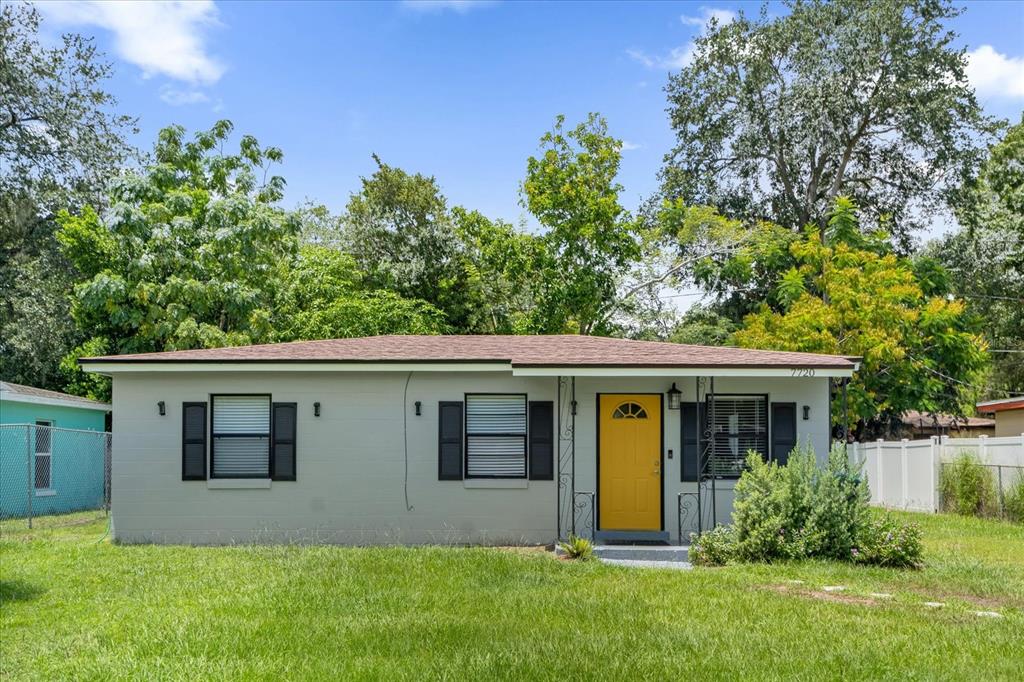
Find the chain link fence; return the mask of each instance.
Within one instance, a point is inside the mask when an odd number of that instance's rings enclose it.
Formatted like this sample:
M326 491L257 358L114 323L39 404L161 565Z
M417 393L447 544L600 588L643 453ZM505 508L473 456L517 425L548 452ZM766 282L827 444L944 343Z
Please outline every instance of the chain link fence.
M42 521L47 525L58 525L89 522L108 515L110 501L111 433L29 424L0 424L0 523L9 527L32 527Z

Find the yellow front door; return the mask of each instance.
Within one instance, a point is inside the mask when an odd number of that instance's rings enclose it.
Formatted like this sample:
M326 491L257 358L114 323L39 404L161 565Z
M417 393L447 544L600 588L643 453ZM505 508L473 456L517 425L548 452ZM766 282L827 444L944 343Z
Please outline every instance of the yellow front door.
M661 395L613 395L607 394L599 396L599 523L602 530L661 530Z

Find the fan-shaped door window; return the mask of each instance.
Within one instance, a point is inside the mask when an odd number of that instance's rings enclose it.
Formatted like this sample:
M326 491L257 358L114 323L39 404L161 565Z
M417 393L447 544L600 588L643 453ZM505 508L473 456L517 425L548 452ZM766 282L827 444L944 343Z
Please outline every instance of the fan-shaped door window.
M613 419L648 419L647 411L640 405L634 402L624 402L615 409L612 416Z

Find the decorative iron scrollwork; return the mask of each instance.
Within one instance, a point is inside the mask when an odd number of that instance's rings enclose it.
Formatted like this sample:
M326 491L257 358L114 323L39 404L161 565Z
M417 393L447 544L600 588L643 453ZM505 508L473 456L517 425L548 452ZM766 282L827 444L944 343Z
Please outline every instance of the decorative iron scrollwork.
M559 539L565 539L573 529L575 522L574 501L575 487L575 416L573 406L575 402L575 378L560 376L558 380L558 414L557 437L558 469L557 474L557 504L558 508L557 533Z
M573 529L572 534L593 541L595 536L595 493L586 491L575 491L573 497L574 501L573 506Z

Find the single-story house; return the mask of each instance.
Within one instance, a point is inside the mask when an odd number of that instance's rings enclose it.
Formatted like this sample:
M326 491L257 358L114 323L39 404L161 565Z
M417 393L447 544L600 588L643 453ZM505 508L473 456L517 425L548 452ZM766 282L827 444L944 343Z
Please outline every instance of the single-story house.
M994 419L973 416L969 417L963 417L942 413L929 413L912 410L908 410L902 414L903 436L909 439L925 439L935 436L948 436L962 438L975 438L983 435L988 436L995 436L996 423Z
M607 540L672 541L730 517L734 484L748 449L782 461L798 441L809 442L823 460L831 442L830 397L858 366L855 359L836 356L563 335L559 336L385 336L87 358L80 361L87 370L112 376L114 415L112 531L117 541L184 543L276 542L397 543L547 543L574 532Z
M105 460L109 438L106 427L111 405L80 397L0 380L0 518L61 513L102 507L105 497Z
M1016 436L1024 435L1024 395L1000 400L994 400L977 403L976 408L980 414L993 414L995 421L995 437Z

